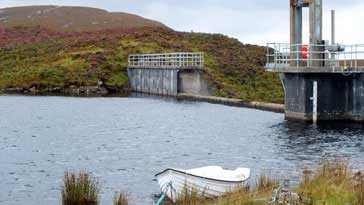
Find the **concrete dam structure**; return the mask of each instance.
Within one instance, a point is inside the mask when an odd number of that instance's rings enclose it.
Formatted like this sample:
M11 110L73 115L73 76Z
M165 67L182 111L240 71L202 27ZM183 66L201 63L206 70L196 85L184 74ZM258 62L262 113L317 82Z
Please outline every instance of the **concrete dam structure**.
M290 0L290 43L285 44L279 43L272 43L267 45L267 62L266 69L269 71L279 73L284 87L285 95L285 115L287 120L300 120L318 122L316 121L339 120L364 121L364 45L340 45L335 43L335 12L332 10L332 22L331 27L332 38L330 43L322 39L322 20L323 0ZM309 44L302 43L302 9L309 6L310 14L310 27Z
M138 92L152 94L175 96L179 93L184 93L196 95L210 95L209 87L207 82L203 76L204 70L204 62L203 53L166 53L162 54L154 54L130 55L128 60L129 62L128 73L132 90Z

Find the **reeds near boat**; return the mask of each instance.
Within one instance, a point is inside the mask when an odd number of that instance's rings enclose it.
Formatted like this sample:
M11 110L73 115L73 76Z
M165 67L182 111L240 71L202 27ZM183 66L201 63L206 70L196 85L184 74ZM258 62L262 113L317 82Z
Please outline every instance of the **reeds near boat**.
M257 192L260 192L273 191L274 188L278 188L277 187L280 183L278 179L271 176L272 175L265 174L263 174L259 176L257 183L255 187Z
M181 194L179 195L174 204L183 205L202 205L207 204L210 200L207 199L204 192L200 192L199 190L192 187L193 188L191 188L185 184Z
M265 202L265 199L259 203L257 202L259 201L254 201L255 198L258 197L258 194L253 187L252 189L251 187L246 185L246 186L241 187L241 188L222 197L220 197L216 199L214 204L225 205L231 205L250 204L262 204L262 202Z
M117 205L128 205L129 203L128 195L126 193L122 192L118 193L117 192L114 198L114 203L112 204Z
M297 189L301 196L308 199L309 203L314 205L317 204L342 205L345 204L360 205L364 205L364 185L363 178L360 174L356 174L349 166L348 161L335 161L333 162L324 162L321 167L314 171L305 171L302 182L298 189Z
M214 198L207 198L204 193L192 188L192 189L187 186L184 187L182 194L181 193L174 204L170 200L165 204L188 205L216 205L214 204L223 205L256 205L260 205L269 201L272 195L274 189L278 187L279 181L269 175L263 174L258 179L255 186L243 185L239 188L227 193L223 196Z
M291 190L299 194L298 199L294 204L321 205L343 205L347 204L354 205L364 205L364 174L360 172L354 172L350 167L348 161L335 161L331 162L325 162L318 168L314 170L306 169L303 173L301 180L301 184L297 187ZM164 204L189 205L256 205L267 204L271 201L273 193L279 187L280 181L271 175L263 174L258 177L255 184L243 184L241 188L235 189L223 196L212 198L200 189L195 189L185 185L182 192L178 197L175 202L168 201ZM62 187L62 205L99 205L98 194L100 190L99 183L86 173L75 174L66 172L64 178L64 184ZM115 194L114 205L128 205L129 201L127 194L123 192ZM276 201L270 204L286 204L280 198L278 193Z
M79 173L80 174L66 172L64 176L64 183L62 187L62 205L99 205L98 193L99 195L99 183L94 179L87 173L83 172Z
M354 177L355 182L354 187L354 191L355 199L354 204L359 205L363 205L364 203L364 174L360 172L357 172Z
M332 161L330 162L324 162L318 169L312 170L306 169L301 179L301 184L297 187L292 189L292 191L298 193L299 197L294 204L321 205L343 205L347 204L354 205L364 205L364 175L360 172L355 173L350 167L347 161ZM268 202L272 199L272 195L280 183L278 179L268 175L264 174L258 177L256 184L252 186L246 185L235 191L227 194L221 197L210 199L205 199L203 194L194 191L184 192L186 193L182 198L177 200L179 205L212 205L216 204L221 205L248 205L269 204ZM281 195L277 195L277 200L271 204L286 204L278 197Z

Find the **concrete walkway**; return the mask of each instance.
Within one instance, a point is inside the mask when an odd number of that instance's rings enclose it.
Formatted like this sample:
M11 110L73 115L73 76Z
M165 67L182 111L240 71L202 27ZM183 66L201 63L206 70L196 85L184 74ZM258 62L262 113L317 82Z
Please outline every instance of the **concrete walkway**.
M274 112L280 113L284 113L285 111L285 105L283 104L268 103L252 101L246 101L238 99L209 96L192 95L190 94L181 93L177 95L178 100L179 99L183 99L200 101L212 103L221 104L240 107L244 107Z

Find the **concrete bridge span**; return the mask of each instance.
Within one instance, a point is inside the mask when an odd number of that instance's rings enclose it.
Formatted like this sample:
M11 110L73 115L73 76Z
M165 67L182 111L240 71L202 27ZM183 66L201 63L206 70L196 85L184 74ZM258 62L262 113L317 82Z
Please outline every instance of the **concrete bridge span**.
M198 95L210 95L210 89L207 82L203 76L204 71L204 62L203 53L167 53L163 54L155 54L133 55L129 55L129 62L128 73L132 90L138 92L153 94L174 96L180 93L184 93Z

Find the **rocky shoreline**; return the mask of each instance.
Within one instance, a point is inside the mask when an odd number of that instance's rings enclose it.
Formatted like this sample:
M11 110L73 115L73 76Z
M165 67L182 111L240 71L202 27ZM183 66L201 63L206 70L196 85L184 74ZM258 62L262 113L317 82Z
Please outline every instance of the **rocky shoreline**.
M131 92L127 89L122 89L110 88L103 86L69 86L71 87L63 88L59 87L45 88L39 88L33 87L28 89L26 88L12 88L0 89L0 94L20 94L29 95L27 94L36 95L50 95L54 94L59 95L80 96L104 96L113 94L118 93L126 93Z

